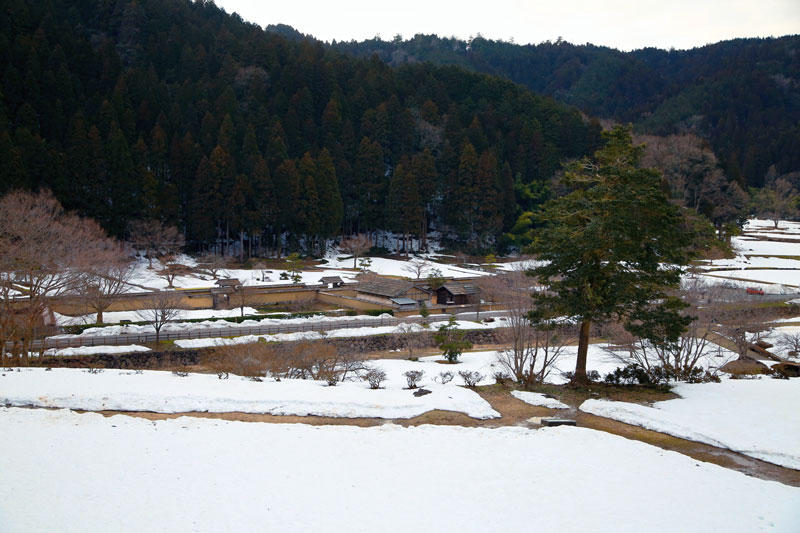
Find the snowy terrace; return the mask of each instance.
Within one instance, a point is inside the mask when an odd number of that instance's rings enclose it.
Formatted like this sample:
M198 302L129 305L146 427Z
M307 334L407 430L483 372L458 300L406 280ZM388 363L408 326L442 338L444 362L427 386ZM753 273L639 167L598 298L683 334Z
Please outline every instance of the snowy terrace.
M0 518L5 533L40 531L80 532L93 531L271 531L294 532L346 530L352 532L396 531L481 532L538 530L546 531L683 532L796 532L800 506L800 489L756 478L632 440L583 428L552 428L537 430L515 427L491 429L444 426L399 427L392 424L369 428L235 422L186 417L155 421L130 417L0 407L0 473Z

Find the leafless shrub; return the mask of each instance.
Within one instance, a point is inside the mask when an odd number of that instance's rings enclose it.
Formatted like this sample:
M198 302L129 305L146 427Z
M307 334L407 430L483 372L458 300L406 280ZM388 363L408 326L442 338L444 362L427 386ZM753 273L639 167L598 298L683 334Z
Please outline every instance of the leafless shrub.
M459 371L458 374L462 378L464 382L467 387L475 387L484 377L482 374L476 371Z
M549 374L566 346L574 340L575 335L570 326L549 321L530 322L529 313L532 308L531 292L534 288L534 281L521 270L497 275L482 281L482 287L485 293L492 301L503 306L507 312L505 319L506 327L496 330L497 339L507 347L498 353L498 360L505 369L520 384L527 385L543 382Z
M445 372L440 372L440 373L435 379L435 380L444 385L452 381L454 377L454 376L453 372L449 371L443 371Z
M364 360L362 355L340 353L333 344L326 342L316 342L302 341L280 346L277 350L278 356L273 373L286 378L324 380L330 383L335 380L344 381L359 371L364 369Z
M249 377L254 376L259 377L264 376L275 369L278 360L273 346L262 342L245 344L222 346L214 349L206 366L217 374L219 379L228 379L229 373Z
M680 296L689 306L681 312L692 319L685 332L674 342L655 343L635 337L619 325L608 325L607 335L613 339L613 344L606 349L625 365L633 365L646 373L654 383L671 379L692 381L702 372L701 364L703 356L707 357L713 350L712 335L720 335L729 339L746 353L752 339L747 332L748 326L742 326L745 314L729 310L724 311L727 316L725 324L717 324L718 316L730 299L731 289L723 285L708 286L697 280L690 280L681 287ZM718 362L716 368L723 366L729 360L725 359ZM708 368L709 375L715 375L716 369Z
M408 353L408 358L415 361L417 356L415 354L419 348L421 348L423 344L423 340L418 333L417 326L414 324L402 323L397 326L397 333L400 337L400 341Z
M368 369L362 376L362 379L368 382L370 389L380 389L381 383L387 379L386 373L381 369L373 367Z
M507 386L508 382L512 379L510 375L501 371L493 373L493 377L498 384L504 387Z
M417 388L418 383L424 374L424 371L420 370L411 370L404 373L404 375L406 378L409 389L413 389Z

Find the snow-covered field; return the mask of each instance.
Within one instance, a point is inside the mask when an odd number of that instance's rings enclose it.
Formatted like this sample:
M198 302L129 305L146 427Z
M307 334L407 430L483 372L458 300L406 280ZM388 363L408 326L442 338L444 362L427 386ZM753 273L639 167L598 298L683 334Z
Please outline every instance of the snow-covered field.
M261 335L248 335L229 338L225 337L218 337L195 339L176 340L175 345L184 348L199 348L252 343L262 340L269 342L281 342L305 340L319 340L325 338L359 337L399 333L404 330L415 332L425 331L422 325L414 323L403 323L391 326L361 327L335 329L322 332L314 331L307 331ZM464 330L481 329L488 329L504 327L506 323L504 318L500 317L491 322L477 322L462 320L456 320L456 326L460 329ZM448 323L447 321L434 321L429 324L428 331L435 332L439 327Z
M582 411L632 424L679 437L733 450L762 460L800 470L800 417L797 410L800 405L800 379L778 380L763 377L762 379L746 380L723 379L722 383L689 384L680 383L673 389L681 398L657 402L651 407L631 403L589 399L579 407Z
M47 371L42 368L23 368L18 371L4 371L0 377L0 405L52 407L92 410L147 411L169 413L198 411L205 412L240 412L285 415L313 415L339 417L411 418L434 409L457 411L479 419L495 418L501 416L474 391L460 386L463 382L456 372L464 370L479 371L485 376L480 384L493 383L493 351L464 354L460 365L444 365L437 363L439 356L423 358L417 362L402 360L371 360L370 365L384 369L388 379L379 390L372 390L363 381L347 381L332 387L321 381L265 378L263 382L256 382L236 375L223 380L212 374L190 374L184 377L161 371L132 371L107 369L97 374L78 369L57 368ZM423 370L425 374L418 384L432 393L417 397L409 390L403 373L408 370ZM449 384L440 384L439 373L452 371L455 377Z
M792 242L784 242L760 240L754 237L742 236L744 237L733 237L732 242L738 254L745 255L784 256L800 256L800 243Z
M782 221L779 230L774 230L772 221L752 219L747 222L742 236L733 237L732 244L737 255L733 258L703 261L699 261L700 269L709 271L700 275L704 283L712 284L727 283L733 286L745 288L751 286L758 287L771 294L785 294L798 292L800 288L800 223L794 222ZM785 238L795 242L781 242L765 240L769 238Z
M415 279L416 273L410 270L410 261L375 257L369 257L371 264L368 269L375 273L387 276L396 276ZM417 261L423 263L427 269L423 274L423 278L437 269L443 277L460 278L472 278L488 275L483 271L464 268L434 261L432 259L420 257ZM326 257L327 263L321 268L331 269L352 268L353 264L352 258L346 259L339 259L340 255L333 254Z
M757 269L755 270L731 270L715 271L706 275L706 277L728 278L732 279L747 280L767 284L783 285L790 288L796 289L800 289L800 269L794 270ZM745 282L749 286L753 284Z
M174 321L186 320L218 318L240 317L243 309L237 308L225 310L204 309L192 310L179 310ZM143 321L141 315L135 311L115 311L103 313L104 324L117 324L123 320L134 322ZM58 325L62 326L69 325L73 325L92 324L96 323L96 314L92 313L84 315L74 316L63 315L58 313L54 313ZM254 308L245 306L243 310L244 315L256 315L261 314Z
M326 262L319 265L317 269L300 271L300 283L310 285L319 284L322 277L329 276L338 276L347 282L353 282L358 272L353 269L353 260L340 253L331 253L325 258ZM288 279L281 279L281 274L290 275L287 269L220 269L217 273L218 278L237 278L246 286L286 285L293 282ZM152 270L145 258L139 258L134 265L133 271L128 283L130 292L139 292L146 290L167 288L168 282L156 273L164 267L158 260L154 260ZM367 257L371 262L368 270L382 275L414 278L409 261L404 260L374 257ZM440 272L442 276L456 278L469 278L488 275L483 271L464 268L435 261L431 255L417 259L425 263L427 269L423 277L436 270ZM198 272L188 275L176 276L173 287L185 289L214 287L216 281L211 275ZM193 257L183 255L176 262L191 267L197 267L197 262Z
M770 234L774 234L783 233L791 235L800 235L800 222L780 220L778 229L774 229L774 224L772 220L758 219L749 219L745 224L742 231L747 234L755 232L766 232Z
M553 428L534 430L515 427L494 429L430 426L403 428L391 424L372 428L233 422L185 417L155 422L137 418L0 407L0 473L0 522L5 533L40 531L78 532L205 531L492 532L518 531L709 532L795 531L800 519L800 489L747 476L642 443L583 428Z

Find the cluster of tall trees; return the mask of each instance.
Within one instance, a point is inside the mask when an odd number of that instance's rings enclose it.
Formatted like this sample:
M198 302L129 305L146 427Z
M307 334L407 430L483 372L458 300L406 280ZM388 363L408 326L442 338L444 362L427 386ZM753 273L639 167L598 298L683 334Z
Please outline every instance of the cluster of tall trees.
M797 85L800 78L800 36L759 39L736 39L689 50L663 50L649 48L627 52L591 45L574 45L560 40L532 45L521 45L478 37L467 41L430 35L417 35L408 40L399 39L333 43L334 48L367 58L374 54L394 66L420 61L456 65L476 71L503 76L578 108L593 116L634 123L641 133L664 135L689 132L705 138L720 159L723 170L743 188L763 186L771 165L781 175L800 170L800 101L797 97ZM274 31L292 35L289 28L274 27Z
M14 0L0 12L0 179L0 194L18 188L50 188L65 207L97 220L113 235L124 237L132 221L151 220L178 227L195 250L234 246L256 253L292 247L315 251L329 236L391 229L424 241L429 228L441 230L461 246L485 247L510 228L521 210L514 191L547 181L563 161L592 152L599 144L600 125L585 120L580 113L510 82L456 68L422 64L393 69L377 59L356 59L310 40L293 41L242 21L209 3L184 0L99 0L77 3L59 0L37 3Z

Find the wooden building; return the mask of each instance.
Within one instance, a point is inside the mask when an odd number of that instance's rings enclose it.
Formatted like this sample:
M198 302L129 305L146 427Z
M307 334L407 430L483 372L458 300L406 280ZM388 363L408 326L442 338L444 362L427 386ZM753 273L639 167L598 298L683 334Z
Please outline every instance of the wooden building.
M423 302L430 305L432 298L432 292L425 287L405 280L385 279L378 280L360 283L355 288L357 298L366 301L373 302L377 304L395 307L399 306L408 307L410 303L406 300L411 300L418 305ZM396 299L404 299L401 304L392 300Z
M449 281L436 290L436 303L440 305L466 305L479 303L480 289L474 284Z

